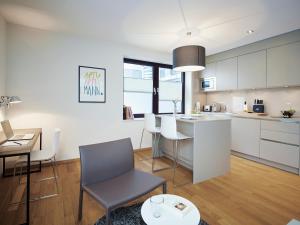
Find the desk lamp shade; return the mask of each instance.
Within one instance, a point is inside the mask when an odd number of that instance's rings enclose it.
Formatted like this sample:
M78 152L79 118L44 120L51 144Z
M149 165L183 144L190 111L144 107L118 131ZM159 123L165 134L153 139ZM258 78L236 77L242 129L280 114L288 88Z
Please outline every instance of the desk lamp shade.
M11 96L9 99L9 103L15 104L13 103L19 103L23 101L19 98L21 97L15 96Z
M205 48L201 46L193 45L188 45L190 46L185 46L179 47L173 50L173 70L181 72L189 72L200 71L204 69L205 69Z

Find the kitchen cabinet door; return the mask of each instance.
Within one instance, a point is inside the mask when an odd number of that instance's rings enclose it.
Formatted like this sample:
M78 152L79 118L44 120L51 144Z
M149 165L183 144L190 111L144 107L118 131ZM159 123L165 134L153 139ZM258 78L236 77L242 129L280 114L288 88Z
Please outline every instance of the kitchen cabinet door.
M232 118L231 129L231 149L238 152L257 157L259 157L260 139L260 120L251 119L239 118Z
M205 68L201 73L201 77L204 78L211 77L215 77L216 75L216 63L214 62L212 63L207 63Z
M299 168L299 147L297 146L274 142L265 140L261 140L260 151L260 158L275 162L286 165L296 168Z
M233 57L235 58L230 58L225 60L219 61L217 62L216 71L216 90L233 90L237 89L237 57Z
M266 50L256 52L247 54L240 56L238 56L238 89L266 88Z
M299 73L300 69L300 65L299 61L300 57L300 42L295 42L297 43L293 43L273 48L267 49L267 87L293 86L300 85L300 75Z

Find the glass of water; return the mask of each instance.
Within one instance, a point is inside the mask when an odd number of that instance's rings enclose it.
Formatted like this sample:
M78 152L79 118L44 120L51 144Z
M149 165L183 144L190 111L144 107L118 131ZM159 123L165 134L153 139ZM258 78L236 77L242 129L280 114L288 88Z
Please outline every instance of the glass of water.
M150 203L152 211L152 214L154 218L158 218L161 217L162 207L162 206L164 202L164 197L160 195L155 195L157 196L152 196L150 199Z

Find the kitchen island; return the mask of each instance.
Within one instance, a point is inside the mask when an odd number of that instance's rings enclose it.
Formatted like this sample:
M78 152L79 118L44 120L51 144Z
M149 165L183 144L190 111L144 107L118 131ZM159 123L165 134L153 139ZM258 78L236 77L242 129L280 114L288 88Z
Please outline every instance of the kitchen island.
M228 173L230 168L230 155L231 133L231 119L229 116L219 115L203 115L195 117L189 117L181 115L176 115L177 125L177 130L182 133L192 138L185 140L179 142L180 150L178 159L178 163L187 168L191 169L193 172L193 184L197 183ZM172 141L168 140L161 135L158 145L158 149L167 157L172 158ZM157 125L160 126L161 115L156 117Z

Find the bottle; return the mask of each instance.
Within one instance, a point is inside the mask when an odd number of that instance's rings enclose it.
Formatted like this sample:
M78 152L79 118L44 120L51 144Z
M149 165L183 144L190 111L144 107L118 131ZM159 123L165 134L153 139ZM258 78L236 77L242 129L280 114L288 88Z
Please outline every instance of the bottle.
M246 100L244 103L243 110L244 112L248 112L248 106Z
M195 111L194 109L195 113L199 114L201 112L200 103L198 100L195 104Z

